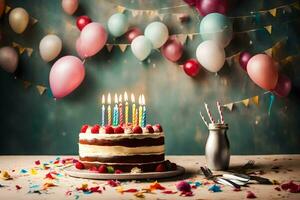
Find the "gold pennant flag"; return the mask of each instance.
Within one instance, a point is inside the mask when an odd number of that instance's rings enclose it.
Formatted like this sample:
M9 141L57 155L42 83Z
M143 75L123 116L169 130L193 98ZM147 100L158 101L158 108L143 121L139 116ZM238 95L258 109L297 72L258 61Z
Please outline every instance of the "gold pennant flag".
M12 8L10 6L6 6L5 9L5 14L7 14Z
M273 48L273 47L270 48L264 51L267 55L272 56Z
M14 42L12 42L12 46L15 47L19 48L20 46L18 43Z
M30 58L33 52L33 48L26 48L27 54Z
M132 16L135 17L140 13L136 10L132 10L131 13L132 11Z
M125 51L128 45L126 44L119 44L119 47L122 52L126 52Z
M30 18L31 22L32 26L33 25L37 23L38 21L38 20L32 17Z
M228 103L230 104L226 104L223 106L229 109L229 111L231 111L233 110L234 103Z
M112 44L106 44L106 47L109 53L110 51L111 53L113 46Z
M252 100L254 104L259 105L259 96L256 96L252 97Z
M297 2L293 3L292 6L297 9L299 10L300 8L300 4L298 0Z
M158 18L159 17L162 22L164 18L164 14L158 14Z
M270 26L266 26L264 27L269 33L270 35L272 32L272 25L268 25Z
M24 80L23 83L24 88L26 89L30 87L32 83L29 81Z
M46 87L41 85L37 85L36 87L38 91L39 94L42 95L43 95L43 94L46 90L47 88Z
M183 46L185 43L187 38L187 34L178 34L177 37L178 39L181 43Z
M123 13L124 12L126 8L122 6L118 5L117 8L116 8L119 13Z
M247 99L242 100L242 103L247 107L248 107L250 100L249 98Z
M277 12L277 8L275 8L270 10L269 9L269 13L274 17L276 16Z
M19 53L22 54L23 54L26 49L25 47L21 47L20 45L19 49Z
M188 38L191 40L193 40L193 34L188 34Z

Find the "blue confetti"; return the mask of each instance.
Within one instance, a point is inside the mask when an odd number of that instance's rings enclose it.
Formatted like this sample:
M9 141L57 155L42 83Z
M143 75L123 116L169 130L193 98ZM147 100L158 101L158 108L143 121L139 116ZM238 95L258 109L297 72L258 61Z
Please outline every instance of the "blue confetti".
M197 182L194 183L195 186L198 187L202 185L202 183L197 181Z
M56 157L56 160L60 160L60 157Z
M207 190L214 192L222 192L222 190L221 190L219 185L213 184L215 185L213 185Z
M75 198L76 200L79 199L79 195L75 195Z
M21 169L20 172L21 173L23 174L29 172L27 170L23 169Z
M39 188L40 186L36 184L34 185L32 185L29 187L33 189L34 188Z
M93 192L89 190L87 190L82 192L85 194L91 194Z

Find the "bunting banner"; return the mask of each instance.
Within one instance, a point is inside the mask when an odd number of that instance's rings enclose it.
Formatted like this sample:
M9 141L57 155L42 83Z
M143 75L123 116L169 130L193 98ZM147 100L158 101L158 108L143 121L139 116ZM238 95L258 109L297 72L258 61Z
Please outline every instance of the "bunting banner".
M260 95L257 95L243 99L238 101L232 102L226 104L220 105L225 108L226 108L230 111L232 111L234 107L234 105L241 103L246 107L247 107L251 104L249 103L253 103L253 104L258 106L259 104L260 96L267 95L265 94L270 94L274 96L270 91L268 91ZM272 100L271 102L270 100L270 103L269 107L271 107L273 103L274 100ZM270 111L270 108L269 109Z
M24 47L24 46L18 43L14 42L12 42L12 47L17 48L19 54L21 55L26 51L28 56L31 57L31 56L33 52L33 48L28 47Z
M19 79L21 81L24 88L24 89L28 89L32 87L30 86L34 86L39 95L41 96L49 89L46 86L39 84L35 84L32 82L28 80L25 80ZM49 92L48 96L52 97L52 94L50 90L49 91ZM19 78L15 78L17 79Z

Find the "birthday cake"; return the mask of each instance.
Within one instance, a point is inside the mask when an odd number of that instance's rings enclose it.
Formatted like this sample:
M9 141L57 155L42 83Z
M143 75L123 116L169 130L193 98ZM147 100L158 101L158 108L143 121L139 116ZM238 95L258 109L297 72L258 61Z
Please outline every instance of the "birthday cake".
M129 123L127 117L128 113L128 109L125 108L125 123L123 123L122 106L116 109L122 113L115 113L114 111L112 126L109 115L108 113L108 125L104 125L104 117L101 126L97 124L93 126L83 125L79 134L79 162L75 165L77 169L87 169L103 173L116 173L129 172L133 173L150 172L159 172L176 170L176 165L165 159L164 134L162 127L158 124L154 125L145 125L145 116L143 117L136 112L133 112L133 123ZM141 112L145 111L145 108L140 108ZM109 111L110 106L108 108Z

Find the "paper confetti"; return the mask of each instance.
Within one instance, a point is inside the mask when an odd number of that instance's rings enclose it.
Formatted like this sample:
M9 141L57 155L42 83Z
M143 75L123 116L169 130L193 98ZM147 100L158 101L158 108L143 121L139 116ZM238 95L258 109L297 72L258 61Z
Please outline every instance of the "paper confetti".
M208 190L212 192L222 192L222 190L221 190L219 185L214 184L213 186L212 184L211 188L210 186Z
M45 175L45 179L54 179L56 178L52 176L50 172Z
M110 185L112 187L116 187L120 185L120 182L119 181L109 180L108 179L107 184Z
M167 194L176 194L177 192L176 191L166 190L164 191L162 191L162 193Z
M35 163L35 165L40 165L40 160L36 160Z
M22 174L24 174L28 172L26 169L21 169L20 172Z
M0 178L4 180L8 180L12 179L10 175L7 171L1 171L0 176Z
M247 191L246 199L247 198L251 198L249 199L257 198L255 194L253 192L249 191Z
M145 196L143 192L137 192L133 195L139 198L145 198Z
M288 191L292 193L299 193L300 191L300 184L296 184L292 181L291 181L287 183L281 184L281 189L286 190L284 191Z
M166 188L161 185L161 184L156 181L154 182L151 184L150 184L149 188L151 191L154 190L165 190Z
M58 185L53 184L55 183L49 182L47 182L43 184L43 190L47 190L49 188L57 186Z
M38 173L36 169L32 168L30 171L30 174L33 175L37 175Z
M17 190L20 190L22 187L18 185L15 186Z

